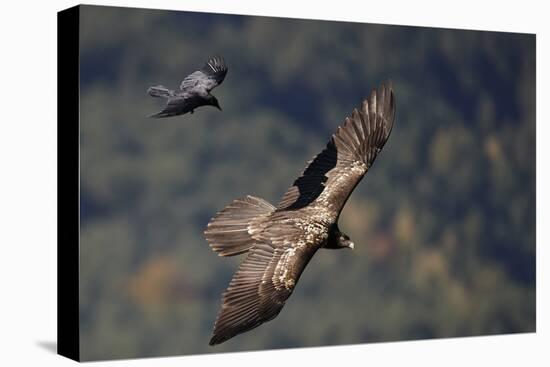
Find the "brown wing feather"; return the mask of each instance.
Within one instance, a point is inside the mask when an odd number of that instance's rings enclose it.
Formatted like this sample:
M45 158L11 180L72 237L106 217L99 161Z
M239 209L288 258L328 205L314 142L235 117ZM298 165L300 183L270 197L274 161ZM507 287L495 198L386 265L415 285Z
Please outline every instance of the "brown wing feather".
M272 244L260 243L250 249L247 256L234 276L229 286L223 295L222 306L214 327L213 335L210 341L210 345L220 344L236 335L252 329L276 317L282 309L286 301L291 294L303 270L315 252L317 248L300 247L288 243L277 247Z
M292 210L302 208L309 205L319 205L329 210L337 217L351 193L371 166L390 135L395 118L395 100L391 84L382 84L378 90L373 90L369 98L364 100L360 110L354 109L350 117L346 117L343 123L329 141L325 149L310 162L302 174L287 191L277 206L277 210Z

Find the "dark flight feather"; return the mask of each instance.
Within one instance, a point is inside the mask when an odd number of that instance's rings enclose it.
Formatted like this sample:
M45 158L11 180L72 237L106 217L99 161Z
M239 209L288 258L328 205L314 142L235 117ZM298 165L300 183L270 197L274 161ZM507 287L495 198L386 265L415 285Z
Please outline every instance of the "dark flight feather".
M202 69L193 73L188 76L180 83L180 91L198 91L198 93L202 95L208 93L217 86L223 82L227 73L228 69L223 58L218 56L216 56L209 59L205 64Z
M354 189L371 166L390 135L395 117L395 102L391 84L383 85L365 100L359 110L355 109L332 136L325 149L310 161L302 174L287 191L276 207L259 198L249 196L234 201L216 215L210 222L205 232L205 236L212 249L221 256L231 256L244 253L248 254L223 295L221 310L215 324L210 345L220 344L238 334L252 329L276 317L293 291L304 269L319 248L334 248L353 247L346 243L350 239L340 232L337 225L339 214Z

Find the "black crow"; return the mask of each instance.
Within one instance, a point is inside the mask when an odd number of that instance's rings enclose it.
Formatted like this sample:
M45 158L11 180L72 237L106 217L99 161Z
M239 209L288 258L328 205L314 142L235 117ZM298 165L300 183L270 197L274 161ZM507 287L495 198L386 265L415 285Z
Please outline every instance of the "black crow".
M205 64L202 69L194 72L188 76L181 82L179 91L171 90L161 85L157 86L153 86L148 89L148 95L155 97L167 98L167 104L163 110L150 116L158 118L182 115L188 112L193 113L195 108L202 106L209 105L216 107L221 110L221 108L216 97L209 92L223 82L228 70L223 58L219 56L215 56L210 58Z
M276 317L293 291L303 270L319 248L339 249L355 247L349 237L339 230L338 221L341 211L353 190L370 168L389 137L395 118L395 100L391 84L383 85L377 90L373 90L369 98L364 100L360 110L355 109L332 136L325 149L312 160L302 174L287 191L276 207L258 197L248 196L234 201L212 218L205 231L205 236L211 248L221 256L231 256L246 253L246 257L235 274L223 296L222 306L215 325L210 345L220 344L238 334L252 329Z

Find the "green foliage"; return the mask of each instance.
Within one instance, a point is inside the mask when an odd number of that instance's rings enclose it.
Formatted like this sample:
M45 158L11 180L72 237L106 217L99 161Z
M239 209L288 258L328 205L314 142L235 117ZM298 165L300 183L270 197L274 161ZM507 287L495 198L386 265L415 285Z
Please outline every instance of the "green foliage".
M81 261L80 266L81 352L84 359L120 358L336 344L535 331L535 38L530 35L188 13L84 6L81 21ZM332 132L371 89L387 78L392 78L397 100L397 124L384 150L343 211L339 226L354 239L356 251L319 251L305 271L296 290L277 319L214 348L207 346L222 294L241 258L218 258L201 235L209 219L233 199L250 193L275 203L312 157L321 150ZM212 54L223 54L230 68L226 80L215 92L224 111L203 107L193 115L161 120L145 118L161 108L161 102L145 95L148 85L161 84L174 88Z

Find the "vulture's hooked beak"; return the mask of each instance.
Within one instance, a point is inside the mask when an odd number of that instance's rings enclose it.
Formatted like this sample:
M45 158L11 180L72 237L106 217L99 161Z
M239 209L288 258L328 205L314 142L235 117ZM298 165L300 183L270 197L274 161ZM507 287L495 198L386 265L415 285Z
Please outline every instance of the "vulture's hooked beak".
M353 242L350 242L348 246L349 249L350 247L351 251L352 249L353 251L355 246Z

